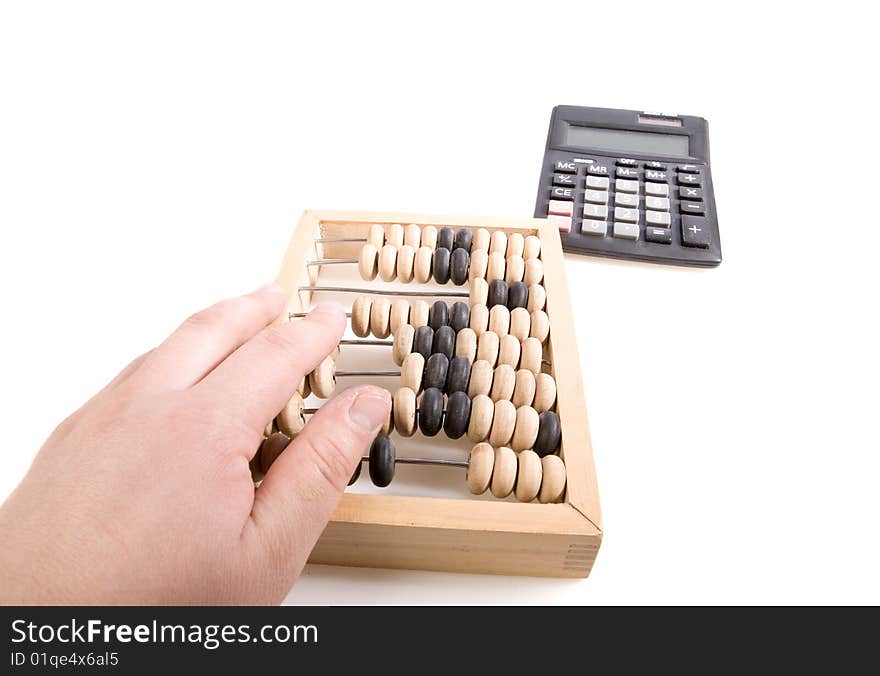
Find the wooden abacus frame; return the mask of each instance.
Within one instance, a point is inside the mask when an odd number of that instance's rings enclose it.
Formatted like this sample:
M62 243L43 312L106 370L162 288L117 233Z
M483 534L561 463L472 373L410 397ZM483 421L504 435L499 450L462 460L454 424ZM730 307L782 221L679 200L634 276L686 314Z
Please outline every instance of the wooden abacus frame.
M410 224L478 228L537 235L541 241L547 314L550 320L550 338L545 348L557 386L557 407L562 433L561 455L567 467L567 487L563 502L551 504L346 493L308 561L315 563L340 565L573 578L589 575L602 538L600 506L569 293L565 279L561 243L557 228L544 219L507 219L380 212L306 211L301 217L286 252L277 281L290 295L290 304L275 322L287 321L288 313L309 309L311 292L296 289L317 282L319 268L305 264L310 260L325 258L356 258L361 244L344 242L320 243L315 238L366 238L371 225Z

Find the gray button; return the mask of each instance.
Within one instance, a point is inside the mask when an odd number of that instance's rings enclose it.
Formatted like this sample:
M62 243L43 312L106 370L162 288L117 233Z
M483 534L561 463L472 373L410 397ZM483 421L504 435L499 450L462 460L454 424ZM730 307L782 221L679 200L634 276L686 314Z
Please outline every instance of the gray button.
M626 222L637 223L639 214L638 210L633 208L615 207L614 212L614 220Z
M649 225L655 225L667 227L671 224L671 217L669 213L656 211L646 210L646 223Z
M639 225L630 223L615 222L613 226L613 236L617 238L622 238L626 239L637 240L639 236Z
M604 205L589 204L585 204L583 208L583 215L585 219L599 219L606 220L608 213L608 207Z
M638 193L639 184L637 180L616 179L615 184L616 190L621 192L632 193Z
M637 208L639 204L639 199L638 195L635 195L617 192L615 195L615 205L621 206Z
M659 211L668 211L670 207L670 201L668 198L651 196L646 196L645 201L645 205L646 209L651 209Z
M603 220L583 220L581 227L581 232L584 234L601 236L605 236L607 233L607 223Z
M607 204L608 200L608 192L600 190L586 190L584 200L586 202L598 204Z
M586 187L594 189L607 190L610 184L610 179L606 176L598 176L588 175L586 178Z
M669 196L669 186L664 183L654 183L650 182L645 184L645 193L649 195L653 195L663 197Z

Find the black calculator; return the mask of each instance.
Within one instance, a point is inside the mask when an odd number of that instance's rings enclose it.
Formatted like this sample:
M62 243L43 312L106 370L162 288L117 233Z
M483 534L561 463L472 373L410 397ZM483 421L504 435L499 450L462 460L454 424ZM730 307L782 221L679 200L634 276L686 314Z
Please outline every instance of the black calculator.
M705 118L564 105L555 107L551 117L534 216L548 218L559 226L564 251L568 252L691 266L717 266L721 261L721 249L709 159L708 125Z

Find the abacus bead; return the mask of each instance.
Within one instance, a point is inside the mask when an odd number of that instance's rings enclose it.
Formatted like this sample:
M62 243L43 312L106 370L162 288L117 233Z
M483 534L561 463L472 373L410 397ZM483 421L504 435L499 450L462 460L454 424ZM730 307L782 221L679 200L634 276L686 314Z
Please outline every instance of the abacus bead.
M470 254L470 263L468 276L470 281L476 278L485 279L488 267L488 253L484 250L472 250Z
M557 389L555 381L551 375L544 373L540 373L535 376L536 383L533 407L540 413L551 410L555 405L557 394Z
M372 443L369 453L369 472L372 483L379 487L385 487L389 485L393 479L395 471L396 451L392 439L386 435L379 434Z
M304 399L308 397L311 393L311 389L309 381L308 374L306 374L301 381L299 386L298 386L297 390Z
M370 227L368 238L368 243L375 247L377 251L383 247L385 243L385 233L384 229L381 225L375 224Z
M352 306L351 313L351 327L354 334L359 337L367 337L370 333L370 322L372 303L372 298L365 296L361 296L356 298Z
M444 399L442 391L436 388L425 389L421 397L418 412L418 422L420 431L427 436L434 436L438 433L442 426L443 416L443 407Z
M454 284L460 286L468 282L469 254L464 248L458 248L452 251L450 262L450 278Z
M391 303L386 297L374 298L371 306L370 317L370 327L372 334L378 338L387 338L390 334L390 319Z
M479 395L489 395L491 390L493 379L493 368L491 364L485 360L476 360L471 367L468 391L468 395L473 398Z
M362 461L359 459L355 468L354 472L349 480L347 485L350 486L354 484L360 476L362 467Z
M414 269L415 249L408 245L404 245L398 250L397 257L397 262L396 273L397 277L401 282L406 283L412 282L414 275Z
M438 235L436 226L429 225L423 227L421 233L421 246L427 247L433 251L436 248Z
M430 311L430 306L426 301L418 300L411 303L410 310L410 317L409 322L414 328L418 329L419 327L427 325Z
M558 416L553 411L545 411L539 415L539 429L534 443L532 447L535 452L541 457L552 454L558 450L561 439L561 430Z
M502 253L495 252L489 254L487 266L486 279L490 282L496 279L505 279L506 263Z
M406 387L402 387L394 393L393 402L394 424L397 431L401 436L410 437L414 434L416 427L416 393L413 389Z
M498 363L508 365L515 369L519 368L521 357L521 341L514 336L508 334L502 337L500 341Z
M371 244L367 243L360 250L358 261L358 267L359 273L362 279L370 282L376 278L378 271L378 250Z
M263 437L265 438L271 435L275 430L276 422L274 418L268 422L264 428L263 433Z
M489 319L488 330L496 333L500 336L507 335L510 327L510 313L506 306L502 305L495 305L490 308L489 313Z
M480 250L488 252L490 244L491 234L486 228L480 228L475 231L472 242L471 252Z
M426 363L423 382L423 387L426 391L430 388L436 388L441 390L445 390L449 364L448 358L443 354L432 354Z
M434 280L439 284L446 284L450 278L450 260L451 254L449 249L439 247L434 251L433 258L433 268L432 268Z
M477 305L486 305L488 300L489 286L485 279L480 278L476 278L470 281L469 303L472 308Z
M512 401L517 408L524 406L531 406L534 400L535 395L536 383L535 375L530 371L523 369L516 371L514 390Z
M404 244L410 246L415 250L418 250L421 245L421 227L417 224L408 224L404 230Z
M418 394L421 390L421 386L425 365L425 358L418 352L413 352L405 358L401 370L401 386L412 390Z
M495 449L493 473L490 488L493 495L498 498L505 498L513 491L516 479L518 466L516 455L512 449L503 446Z
M532 371L536 375L540 372L542 359L542 347L540 341L532 337L522 340L519 367L525 369Z
M472 246L473 234L471 230L467 228L462 228L455 232L453 249L457 249L461 248L470 253Z
M460 391L467 394L470 378L471 364L467 358L462 356L455 356L449 363L446 381L446 392L449 394Z
M470 320L470 327L478 337L488 329L489 311L485 304L471 305Z
M556 455L549 455L541 458L542 470L542 481L538 499L542 503L550 503L559 502L564 494L566 483L566 472L564 463L560 457Z
M478 339L477 359L487 361L493 368L497 364L500 342L498 335L490 331L485 331Z
M497 279L489 282L488 293L486 304L490 309L496 305L502 305L507 306L508 294L508 288L506 283L501 279Z
M508 236L507 246L505 254L507 258L514 256L522 257L524 246L524 238L522 234L518 233L513 233Z
M524 275L525 265L523 259L519 256L509 256L506 261L506 267L505 280L509 285L515 282L522 281Z
M456 338L455 355L463 357L467 360L468 364L472 364L476 357L477 339L475 332L470 328L467 327L456 333Z
M380 433L385 435L389 435L394 429L393 399L392 401L392 406L389 407L389 412L388 416L383 423L380 429Z
M329 355L317 365L315 370L309 374L310 386L313 394L318 397L324 399L331 396L335 388L335 363Z
M404 245L404 227L400 224L392 224L387 227L385 242L399 248Z
M541 284L536 284L528 287L528 301L527 308L530 313L539 310L544 310L546 301L546 290Z
M278 429L290 438L294 437L302 430L306 423L303 412L304 404L302 396L298 393L294 394L282 410L277 417L277 421Z
M529 297L529 291L527 286L521 281L517 281L508 286L508 296L507 307L512 311L517 308L527 308Z
M537 258L532 258L525 262L525 270L523 278L523 281L529 286L540 284L543 279L543 262Z
M401 324L394 333L392 352L393 361L396 365L401 366L406 356L413 351L413 344L416 330L410 324Z
M542 464L540 458L532 450L524 450L518 453L518 469L515 490L515 497L521 502L531 502L536 498L540 490L542 479Z
M468 327L470 319L470 310L468 304L461 301L453 303L450 313L449 320L449 324L457 333Z
M530 315L524 307L516 307L510 313L510 324L509 333L514 336L519 340L523 340L528 337L531 330L532 324ZM392 318L393 321L393 313Z
M487 490L491 480L494 464L494 449L487 443L479 443L473 447L470 453L466 477L467 485L470 492L475 495L481 495Z
M433 255L433 250L426 246L422 246L417 250L415 259L413 275L416 282L420 284L424 284L430 281L432 275Z
M516 409L510 401L504 400L494 401L494 411L492 423L488 441L494 446L504 446L508 444L513 434L516 416Z
M459 391L450 395L447 400L446 411L444 422L444 431L447 437L451 439L457 439L463 436L468 429L471 410L471 401L465 392Z
M432 353L440 353L445 355L450 360L454 355L456 335L454 330L449 326L441 326L435 333L432 348Z
M395 245L387 244L379 251L379 277L386 282L391 282L396 278L397 274L397 268L396 268L398 249Z
M494 401L505 400L511 399L515 383L515 372L513 368L506 364L501 364L494 369L490 398Z
M543 310L537 310L531 314L530 329L529 335L543 344L548 338L550 328L549 317Z
M436 300L431 306L429 314L428 325L436 331L442 326L445 326L449 324L449 309L446 303L441 300Z
M526 260L538 258L540 256L541 246L540 239L534 235L530 235L525 238L523 252L523 258Z
M530 406L521 406L516 409L516 418L513 436L511 443L511 447L518 452L533 448L539 429L539 415L536 410Z
M507 242L507 236L505 232L499 230L492 232L490 241L489 250L490 255L495 252L500 253L503 257L506 252Z
M390 314L389 327L393 335L401 325L409 324L410 308L410 303L404 299L397 299L392 301Z
M448 227L443 227L439 229L436 247L437 249L444 248L451 252L454 244L454 232Z
M288 446L291 440L283 433L277 432L272 434L262 441L259 450L259 465L262 473L267 473L274 462Z
M425 360L429 358L433 352L434 332L430 326L420 326L416 331L414 341L413 351L420 353Z
M494 412L494 405L491 399L486 395L481 394L472 398L471 405L471 412L470 421L468 427L468 437L471 441L478 442L483 442L488 438L492 423Z

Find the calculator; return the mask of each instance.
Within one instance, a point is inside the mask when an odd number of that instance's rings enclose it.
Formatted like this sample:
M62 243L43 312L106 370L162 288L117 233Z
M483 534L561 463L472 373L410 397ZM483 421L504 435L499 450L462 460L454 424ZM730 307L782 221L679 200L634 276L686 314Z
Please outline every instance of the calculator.
M563 105L553 108L535 209L536 217L548 218L559 227L563 248L567 252L690 266L718 266L722 259L709 159L708 123L701 117Z

